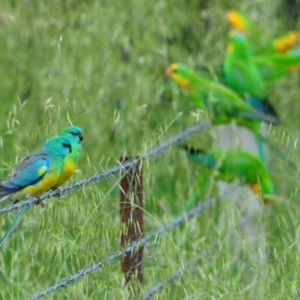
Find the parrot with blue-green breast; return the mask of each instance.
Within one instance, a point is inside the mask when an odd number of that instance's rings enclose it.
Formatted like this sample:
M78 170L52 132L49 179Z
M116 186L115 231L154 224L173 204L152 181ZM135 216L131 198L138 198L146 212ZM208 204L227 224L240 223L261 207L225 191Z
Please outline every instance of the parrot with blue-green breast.
M81 143L83 139L82 131L79 127L73 126L65 129L58 135L47 140L41 149L36 151L22 159L15 171L2 180L0 187L0 202L3 201L9 197L15 199L26 196L37 196L50 189L57 188L71 177L75 171L77 162L81 149ZM0 247L15 227L28 207L24 206L19 212L0 241Z

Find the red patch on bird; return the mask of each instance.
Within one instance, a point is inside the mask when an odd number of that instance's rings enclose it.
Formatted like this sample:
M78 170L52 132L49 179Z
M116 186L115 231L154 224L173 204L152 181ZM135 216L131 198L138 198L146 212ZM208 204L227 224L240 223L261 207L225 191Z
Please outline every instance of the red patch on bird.
M258 183L254 183L249 185L250 187L250 188L254 194L259 195L260 193L260 189Z

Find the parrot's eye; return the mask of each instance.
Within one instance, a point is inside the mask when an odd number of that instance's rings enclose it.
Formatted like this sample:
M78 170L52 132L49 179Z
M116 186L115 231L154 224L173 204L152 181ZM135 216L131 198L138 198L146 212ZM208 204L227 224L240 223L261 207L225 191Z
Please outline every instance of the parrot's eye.
M71 135L75 136L79 136L79 140L82 141L83 140L83 136L82 132L71 132Z
M72 145L69 143L64 143L63 141L62 145L63 147L68 148L70 154L72 151Z

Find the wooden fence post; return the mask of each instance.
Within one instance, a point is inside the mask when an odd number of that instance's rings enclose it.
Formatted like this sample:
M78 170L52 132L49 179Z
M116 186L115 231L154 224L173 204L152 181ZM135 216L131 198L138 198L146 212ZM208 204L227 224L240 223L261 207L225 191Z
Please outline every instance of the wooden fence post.
M121 231L121 247L125 247L130 243L142 239L143 233L143 189L142 166L142 162L138 159L136 166L122 171L120 185L120 199ZM125 278L125 284L127 285L131 279L141 283L143 280L143 246L139 246L138 248L126 254L121 263L121 268ZM132 160L130 157L125 156L120 158L120 162L123 164Z

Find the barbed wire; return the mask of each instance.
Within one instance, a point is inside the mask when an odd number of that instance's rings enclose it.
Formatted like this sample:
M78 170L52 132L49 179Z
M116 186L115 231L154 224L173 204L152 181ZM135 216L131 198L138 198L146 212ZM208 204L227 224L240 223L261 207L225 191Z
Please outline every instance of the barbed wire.
M96 182L103 180L108 180L112 178L114 174L124 170L133 168L137 163L137 159L134 159L129 162L125 163L122 165L118 165L100 172L98 172L94 175L72 184L53 190L47 192L38 197L30 197L26 200L10 205L0 209L0 214L11 212L11 211L22 208L26 206L30 207L41 203L53 197L59 197L70 193L74 190L79 188L90 184ZM210 126L210 122L201 122L183 131L177 135L172 137L170 140L159 145L152 149L148 150L143 154L141 156L142 159L151 159L157 156L171 147L180 144L183 140L196 133Z
M29 299L33 300L38 299L79 280L86 275L92 272L102 269L105 265L110 264L120 257L123 256L132 251L137 247L146 245L149 242L156 239L167 231L207 209L211 207L217 199L213 198L210 198L203 202L202 202L192 209L176 218L175 219L139 241L135 242L120 250L112 253L104 260L82 269L72 276L62 279L54 285L45 289L44 291L37 293ZM75 183L55 190L49 191L38 197L31 197L24 201L10 205L0 210L0 214L27 206L27 207L35 205L52 197L58 197L70 193L74 190L94 182L106 179L107 180L111 179L116 173L133 168L136 166L138 159L134 159L129 162L112 167ZM167 141L160 144L154 148L146 151L139 157L143 159L151 159L157 156L171 147L180 144L183 140L199 131L210 126L210 123L198 123L174 136ZM173 272L169 277L158 284L150 290L148 292L145 296L155 294L167 284L177 279L187 266L182 267Z
M145 293L142 299L143 300L148 300L152 298L161 291L169 284L173 283L181 277L183 276L184 272L186 272L189 268L191 266L195 265L198 260L197 257L196 259L185 262L178 268L174 271L166 278L163 279L158 283L154 286L148 289ZM243 227L244 227L250 224L252 220L249 216L244 216L242 218L238 224L238 228ZM210 245L214 249L218 249L219 247L219 243L217 240ZM230 230L233 231L237 229L234 227Z
M66 287L66 286L79 280L86 275L90 273L101 269L106 265L110 264L118 258L132 251L136 248L140 246L145 246L149 241L155 240L166 232L172 229L182 223L188 220L202 212L209 209L216 202L217 198L209 198L204 201L198 204L193 208L174 219L151 234L141 239L140 241L131 243L126 247L118 251L114 252L110 255L104 260L82 269L75 274L69 277L63 279L58 282L54 285L45 289L44 291L36 293L35 295L30 298L30 300L36 300L41 298L55 291L60 288Z

